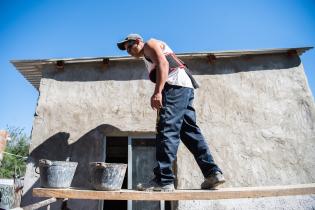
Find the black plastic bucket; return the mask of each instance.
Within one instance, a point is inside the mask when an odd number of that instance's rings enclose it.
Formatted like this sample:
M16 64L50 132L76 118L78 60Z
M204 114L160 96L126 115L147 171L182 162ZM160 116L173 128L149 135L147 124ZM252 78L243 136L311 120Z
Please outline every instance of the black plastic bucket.
M69 188L73 179L76 169L78 163L76 162L62 161L52 161L44 159L39 160L40 179L40 183L42 187L47 188Z
M91 183L95 190L103 190L107 191L114 190L119 190L121 189L124 178L126 172L127 164L113 163L95 162L91 162L90 165L90 171Z

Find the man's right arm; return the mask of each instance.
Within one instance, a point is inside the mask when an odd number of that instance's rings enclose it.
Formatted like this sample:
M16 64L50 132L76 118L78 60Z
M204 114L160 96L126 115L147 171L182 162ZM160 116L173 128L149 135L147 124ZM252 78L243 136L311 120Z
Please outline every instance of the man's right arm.
M155 89L154 93L151 98L151 107L154 109L158 109L163 106L162 105L162 96L161 94L167 79L168 78L169 64L161 48L161 43L156 40L152 39L145 44L144 49L144 54L152 60L152 62L156 64L156 82Z

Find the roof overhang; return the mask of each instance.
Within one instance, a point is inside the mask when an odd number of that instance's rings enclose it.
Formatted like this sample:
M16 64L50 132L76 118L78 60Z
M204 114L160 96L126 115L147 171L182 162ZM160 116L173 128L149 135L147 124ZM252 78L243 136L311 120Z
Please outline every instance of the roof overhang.
M122 60L120 61L129 60L135 60L137 59L130 56L114 57L97 57L75 58L49 59L29 60L12 60L10 61L23 76L38 90L42 76L42 69L44 65L62 65L66 63L82 63L99 62L103 62L107 64L109 61L113 61ZM300 56L301 55L308 50L312 49L314 47L301 47L299 48L284 48L270 49L248 50L220 51L189 53L179 53L176 55L180 58L195 57L207 57L210 59L216 58L214 59L225 58L238 57L250 55L276 54L283 53L296 53Z

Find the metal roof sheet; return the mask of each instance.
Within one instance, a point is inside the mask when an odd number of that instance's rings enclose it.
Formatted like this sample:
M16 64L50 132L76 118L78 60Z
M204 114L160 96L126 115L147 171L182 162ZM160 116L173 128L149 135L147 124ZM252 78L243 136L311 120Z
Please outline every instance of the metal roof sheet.
M122 56L118 57L112 56L107 57L94 57L72 58L50 59L23 60L12 60L10 61L23 76L38 90L39 88L40 81L42 77L42 69L44 65L48 65L55 64L59 61L63 61L65 63L80 63L99 62L103 62L105 59L109 61L115 61L120 60L118 61L131 60L135 60L137 59L130 56ZM302 47L298 48L284 48L270 49L248 50L243 50L221 51L200 52L190 53L179 53L176 55L180 58L191 57L200 57L211 56L215 58L221 58L238 57L246 55L255 55L272 54L285 53L296 52L299 56L308 50L312 49L314 47Z

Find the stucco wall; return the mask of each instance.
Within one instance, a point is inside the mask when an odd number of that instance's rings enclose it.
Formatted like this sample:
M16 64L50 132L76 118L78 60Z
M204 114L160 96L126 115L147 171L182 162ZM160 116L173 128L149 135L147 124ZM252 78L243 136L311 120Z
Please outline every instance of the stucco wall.
M314 182L315 178L315 127L315 111L314 102L306 81L302 65L298 56L273 55L247 56L243 58L220 59L211 64L204 58L190 58L184 59L191 68L201 86L196 92L195 104L197 111L197 120L208 142L216 160L225 173L227 181L224 187L292 184ZM147 79L147 73L141 60L111 61L108 67L100 63L66 64L64 70L57 71L53 65L44 66L40 88L40 93L32 132L31 159L27 168L24 204L36 201L30 194L31 186L38 186L38 176L34 172L34 167L40 158L65 160L70 155L74 161L79 161L79 167L74 182L75 187L89 187L86 164L91 161L104 161L104 135L117 135L154 134L156 113L149 107L149 100L154 87ZM198 188L202 180L202 175L189 152L181 145L178 155L177 166L178 188ZM208 207L219 206L215 209L246 209L255 205L259 209L267 200L247 199L230 201L209 201L179 202L178 209L208 209ZM268 200L268 204L275 206L293 206L306 209L315 203L311 195L302 197L274 198ZM98 203L94 201L69 202L74 209L96 209ZM191 164L195 170L187 170L183 165Z
M55 160L64 160L71 155L71 160L80 162L72 186L89 188L89 176L87 168L88 162L105 161L104 142L104 136L126 136L139 133L152 136L154 131L155 113L148 104L153 86L148 80L141 60L127 62L121 61L111 62L109 67L105 67L100 63L66 64L64 70L57 71L54 65L48 65L44 67L40 88L40 92L33 125L30 153L31 157L27 167L25 187L25 192L22 205L30 204L41 199L31 197L31 188L39 185L39 176L34 172L39 159L44 158ZM76 210L97 209L98 201L70 201L69 206ZM61 204L55 204L54 208Z
M257 186L306 183L315 182L315 110L313 98L309 89L302 65L297 57L283 55L265 56L251 58L237 59L222 59L207 67L210 74L198 78L202 87L197 93L195 106L198 114L198 122L208 142L217 162L225 173L227 181L224 187ZM179 209L208 209L212 207L219 209L310 209L315 207L315 197L291 197L272 199L258 199L226 201L210 201L179 202ZM178 188L198 188L203 178L192 156L188 155L189 151L182 145L178 153ZM189 170L183 165L189 165L197 170ZM196 67L202 61L193 60Z

